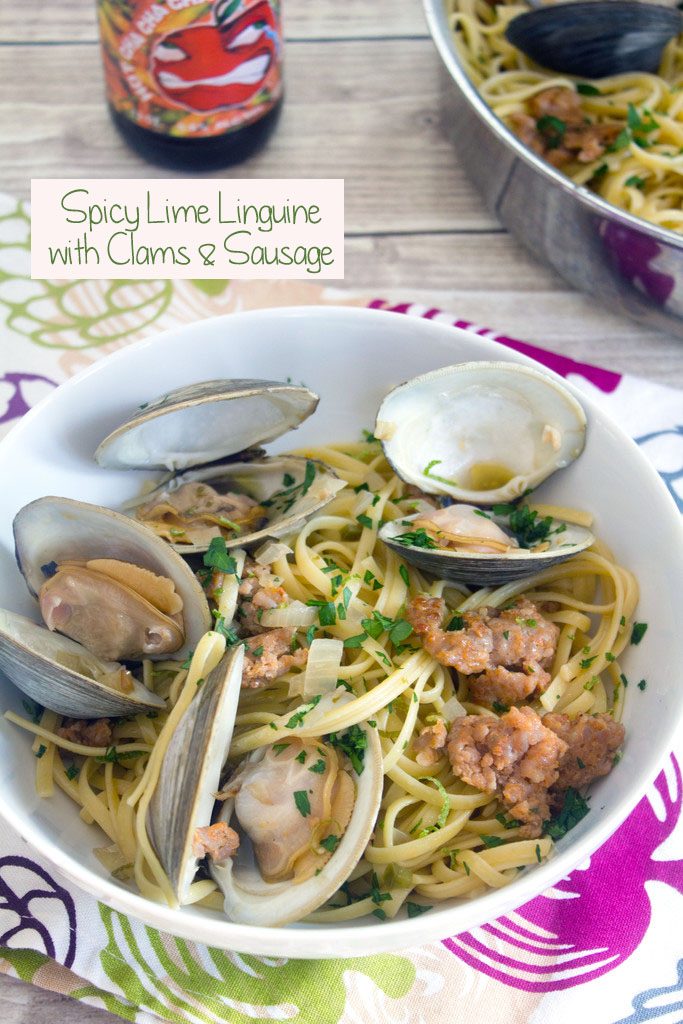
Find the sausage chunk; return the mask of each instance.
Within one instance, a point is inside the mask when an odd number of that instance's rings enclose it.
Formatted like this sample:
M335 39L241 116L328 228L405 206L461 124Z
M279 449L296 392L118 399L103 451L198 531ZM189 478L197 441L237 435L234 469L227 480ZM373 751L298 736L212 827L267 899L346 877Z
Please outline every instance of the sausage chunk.
M212 825L196 828L193 836L192 849L194 856L201 858L208 856L216 863L223 863L236 853L239 847L239 835L224 822L218 822Z
M532 708L513 708L502 716L467 716L454 722L448 735L448 754L454 774L476 788L493 794L498 793L509 810L510 815L521 823L521 829L516 835L535 838L541 835L543 824L550 816L549 790L558 780L560 760L568 748L566 743L555 733L546 727Z
M263 687L270 681L280 677L292 667L304 667L308 658L308 649L300 647L292 651L292 642L294 635L294 630L286 628L275 628L254 636L249 637L245 645L245 656L241 687L251 689Z
M559 713L548 713L543 718L543 724L561 738L568 748L560 762L557 789L584 788L597 778L607 775L613 766L615 756L624 739L624 727L608 714L582 715L575 719Z
M416 753L415 759L422 767L430 767L437 762L446 744L447 732L444 721L440 718L436 723L423 729L413 743L413 749Z
M263 629L260 620L263 611L289 604L289 596L278 580L267 567L261 566L252 559L247 559L238 591L239 603L236 615L236 620L242 633L259 634Z
M61 727L56 730L59 736L72 742L86 746L107 747L111 745L113 734L112 721L106 718L90 720L79 720L67 719Z
M492 705L497 702L508 706L545 690L550 680L550 675L546 670L552 664L560 629L553 623L544 618L537 606L527 599L520 600L513 607L502 610L486 607L454 617L448 625L456 628L442 628L446 604L440 599L420 595L407 608L406 617L422 640L424 648L442 664L456 668L461 674L474 676L469 682L470 698L477 703Z
M624 122L591 123L584 114L579 96L574 90L564 87L551 87L538 93L528 101L528 112L520 111L513 112L508 119L510 127L526 145L556 167L561 167L571 162L590 163L602 156L624 128Z

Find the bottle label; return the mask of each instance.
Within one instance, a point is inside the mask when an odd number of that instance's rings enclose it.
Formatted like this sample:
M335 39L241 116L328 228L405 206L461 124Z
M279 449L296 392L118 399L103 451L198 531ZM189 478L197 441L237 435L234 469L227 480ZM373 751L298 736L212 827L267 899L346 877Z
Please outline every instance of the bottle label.
M175 137L210 137L232 131L262 118L276 103L282 94L282 48L278 1L264 0L99 0L99 18L108 98L114 109L144 128Z

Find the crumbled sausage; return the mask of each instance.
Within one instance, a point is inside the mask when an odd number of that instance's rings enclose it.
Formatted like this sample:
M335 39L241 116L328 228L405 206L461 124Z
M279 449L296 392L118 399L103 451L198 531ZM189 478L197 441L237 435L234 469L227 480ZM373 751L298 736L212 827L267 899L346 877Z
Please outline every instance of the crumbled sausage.
M239 835L224 822L218 822L212 825L195 828L192 844L192 851L195 857L201 858L208 856L217 864L223 863L236 853L239 847Z
M72 742L86 746L107 747L111 744L113 736L112 721L106 717L92 720L80 720L66 719L62 725L56 731L59 736Z
M559 789L574 788L579 789L588 785L595 779L609 773L614 763L614 758L624 739L624 727L608 714L582 715L575 719L559 713L548 713L543 718L543 724L561 738L568 748L559 765L559 777L555 787Z
M473 676L469 681L470 698L477 703L491 705L499 703L507 706L544 691L551 679L546 670L552 663L559 635L559 627L544 618L537 606L527 599L520 600L513 607L502 610L486 607L462 614L462 628L450 630L441 628L446 604L440 599L422 595L413 599L405 615L416 633L422 637L424 647L440 663L455 668L464 675Z
M589 163L599 158L616 139L625 126L619 122L590 123L582 109L579 95L574 90L564 87L551 87L538 93L528 101L528 112L516 111L509 115L508 122L511 128L526 145L556 167L561 167L573 161Z
M529 707L513 708L499 719L494 716L468 716L456 719L448 735L448 753L454 774L476 788L491 793L498 792L510 813L522 826L517 835L535 838L541 834L543 824L550 816L549 790L558 780L560 760L568 746L552 730L545 727L536 712Z
M236 618L242 633L259 634L263 629L260 620L263 611L289 604L289 596L278 580L267 567L261 566L253 560L247 559L238 591L239 597L239 605Z
M253 689L265 686L267 682L278 678L292 668L305 666L308 658L308 649L299 647L292 652L293 630L286 628L275 628L253 636L249 637L245 645L245 656L241 687Z
M444 721L440 718L436 723L423 729L413 743L413 749L416 753L415 759L422 767L430 767L437 762L446 744L447 732Z

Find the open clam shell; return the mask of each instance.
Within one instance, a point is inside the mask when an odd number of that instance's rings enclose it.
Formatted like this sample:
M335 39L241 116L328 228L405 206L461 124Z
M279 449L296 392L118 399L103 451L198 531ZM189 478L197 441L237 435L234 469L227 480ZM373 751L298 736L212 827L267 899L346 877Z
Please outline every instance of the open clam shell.
M586 417L581 406L566 388L542 371L505 362L471 362L442 368L401 384L386 396L376 416L375 435L381 440L388 461L402 479L426 492L446 495L476 505L489 505L514 500L578 457L585 444Z
M17 562L31 593L36 598L50 573L50 564L68 561L85 561L93 559L113 559L149 570L156 575L172 580L181 599L184 641L181 647L173 651L173 657L182 660L210 627L212 620L205 594L191 569L168 545L146 528L129 517L101 507L65 498L51 496L35 500L20 510L13 522ZM150 653L148 657L165 658L167 653Z
M379 538L400 557L432 576L454 582L482 586L503 584L530 576L570 558L589 547L596 541L594 535L586 528L557 520L552 521L546 549L539 551L518 547L502 553L481 552L464 549L419 546L399 538L411 534L414 521L420 518L420 513L384 524L379 533ZM508 525L504 517L487 513L488 518L503 529Z
M372 833L381 801L383 777L381 748L377 731L366 723L359 723L357 727L364 733L367 743L364 754L363 769L359 776L349 765L344 770L350 774L355 790L353 808L346 828L331 856L315 874L300 881L289 878L279 881L267 881L262 875L251 838L237 817L234 798L227 799L221 809L219 820L227 822L240 836L240 846L235 856L222 863L211 863L211 873L223 892L225 913L232 921L261 926L277 926L300 920L323 904L346 881L363 854ZM239 770L244 778L253 777L264 763L271 748L262 748L250 754ZM278 797L294 808L294 793L282 792L274 794L274 805ZM278 817L285 836L287 812L286 808ZM324 751L324 736L314 741L320 745L319 751ZM264 814L275 808L264 805ZM305 777L307 767L300 766Z
M192 529L182 532L182 519L174 519L177 528L172 532L157 518L155 526L154 506L169 508L173 506L174 493L187 484L200 482L208 485L220 494L231 492L248 495L262 506L262 522L254 529L226 537L227 548L243 547L248 548L266 539L282 537L297 532L307 520L325 506L345 484L325 465L319 461L296 456L283 455L263 458L248 462L233 462L188 471L172 478L138 500L127 505L127 511L141 522L171 538L176 535L178 539L170 541L173 548L183 555L206 551L210 544L209 534L220 536L220 525L203 531L202 539L192 537Z
M60 714L80 719L131 715L164 707L164 701L129 675L126 680L131 689L123 693L104 683L101 679L121 673L121 664L101 661L75 641L46 629L25 617L0 609L0 669L19 689L41 705Z
M165 752L157 785L149 807L147 822L148 835L181 905L187 901L188 890L196 874L199 859L192 850L196 828L210 824L221 772L231 740L240 692L244 649L241 645L228 649L215 669L210 673L180 721Z
M262 380L236 379L208 381L181 387L143 405L100 443L94 455L100 466L116 469L136 468L180 470L214 461L274 439L297 426L315 411L319 398L305 386Z

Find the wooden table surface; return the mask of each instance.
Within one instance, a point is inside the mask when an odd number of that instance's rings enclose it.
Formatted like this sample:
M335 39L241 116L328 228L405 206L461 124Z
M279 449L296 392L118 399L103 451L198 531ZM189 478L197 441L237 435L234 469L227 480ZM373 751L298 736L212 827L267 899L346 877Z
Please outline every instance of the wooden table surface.
M252 177L344 177L346 181L346 285L390 299L425 302L580 359L593 360L617 371L637 373L683 387L683 346L673 337L632 324L573 290L514 241L488 213L461 168L440 112L441 65L426 30L420 0L285 0L287 97L279 128L266 150L228 174ZM105 109L93 0L62 0L58 3L4 0L0 8L0 190L28 197L31 177L166 177L169 172L151 168L124 146L110 123ZM0 975L0 1019L7 1024L51 1024L58 1014L74 1024L114 1021L119 1019Z

